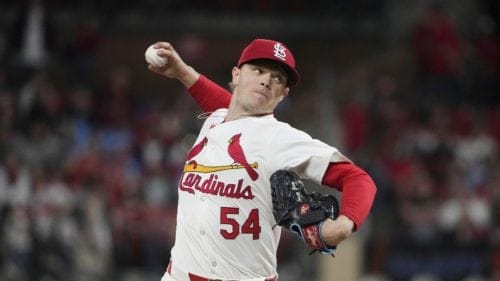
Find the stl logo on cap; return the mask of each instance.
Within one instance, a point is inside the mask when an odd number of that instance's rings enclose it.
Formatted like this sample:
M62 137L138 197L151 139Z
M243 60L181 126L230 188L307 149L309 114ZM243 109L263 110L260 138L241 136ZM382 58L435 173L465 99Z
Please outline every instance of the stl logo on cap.
M274 56L284 61L286 60L286 52L285 54L286 48L279 43L276 43L274 46Z
M248 46L244 48L237 63L237 67L241 67L242 64L255 60L260 59L265 59L275 61L281 64L284 68L287 74L288 78L288 85L296 85L300 78L298 73L295 67L295 60L293 55L291 51L287 48L285 44L277 41L266 39L254 39Z

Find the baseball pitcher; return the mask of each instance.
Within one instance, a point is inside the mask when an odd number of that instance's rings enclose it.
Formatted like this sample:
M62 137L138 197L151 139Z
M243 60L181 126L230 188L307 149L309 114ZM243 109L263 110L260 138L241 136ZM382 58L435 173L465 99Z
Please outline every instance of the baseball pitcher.
M179 195L175 244L171 251L171 260L161 281L175 280L180 281L236 280L269 281L278 279L276 255L281 232L283 228L296 234L312 249L323 254L333 255L338 244L359 228L369 213L377 188L368 174L353 163L334 147L313 138L306 133L276 119L272 113L281 100L287 97L290 90L300 79L292 53L283 43L273 40L255 39L243 50L237 64L232 70L231 93L197 72L183 61L170 43L161 41L153 45L159 57L164 58L167 63L160 65L149 64L149 69L154 72L180 81L207 115L206 119L193 146L187 155L178 186ZM333 196L310 192L304 186L300 178L309 179L319 184L335 188L342 192L342 200L339 205Z

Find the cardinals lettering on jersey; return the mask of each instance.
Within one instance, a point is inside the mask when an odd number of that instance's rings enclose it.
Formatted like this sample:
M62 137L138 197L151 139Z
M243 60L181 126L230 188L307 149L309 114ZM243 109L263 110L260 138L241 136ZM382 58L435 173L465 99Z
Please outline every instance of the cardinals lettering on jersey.
M217 175L211 174L207 179L198 174L192 173L184 173L181 178L179 182L179 189L186 192L194 194L196 189L197 190L202 193L216 195L230 198L245 199L253 199L254 197L252 190L250 185L243 186L243 179L239 179L236 183L226 183L219 180Z
M237 179L233 182L224 182L219 179L218 175L213 173L229 170L243 169L247 172L252 181L255 181L259 176L256 170L258 167L258 163L249 164L242 147L240 143L241 133L235 135L229 139L229 143L227 149L228 154L234 162L230 164L226 165L209 166L202 163L198 163L194 158L201 153L208 143L208 138L204 137L201 141L194 145L187 155L186 163L184 167L183 173L179 182L179 190L194 194L196 190L203 193L232 198L250 199L254 198L250 185L243 185L244 179ZM204 177L203 173L209 175Z

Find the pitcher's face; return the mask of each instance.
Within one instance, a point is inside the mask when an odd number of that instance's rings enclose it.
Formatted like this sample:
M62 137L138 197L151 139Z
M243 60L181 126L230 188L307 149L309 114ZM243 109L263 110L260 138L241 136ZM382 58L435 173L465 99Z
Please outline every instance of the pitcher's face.
M252 62L244 64L239 68L235 67L232 72L232 83L234 87L233 96L236 100L236 104L249 114L263 114L272 113L281 100L289 94L289 87L287 87L287 75L279 64L267 61L252 61Z

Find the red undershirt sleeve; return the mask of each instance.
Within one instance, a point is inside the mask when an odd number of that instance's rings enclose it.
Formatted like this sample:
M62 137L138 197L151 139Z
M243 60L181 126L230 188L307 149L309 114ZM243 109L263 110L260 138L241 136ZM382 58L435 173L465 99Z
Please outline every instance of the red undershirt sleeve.
M339 163L330 163L321 183L324 185L335 188L342 192L340 214L344 215L351 219L355 225L355 230L359 229L367 217L373 203L376 192L376 186L372 179L365 171L354 164L345 162Z
M228 108L231 98L231 93L227 90L223 88L203 75L200 75L199 79L189 88L188 87L188 92L194 99L204 112L212 112L220 108Z

